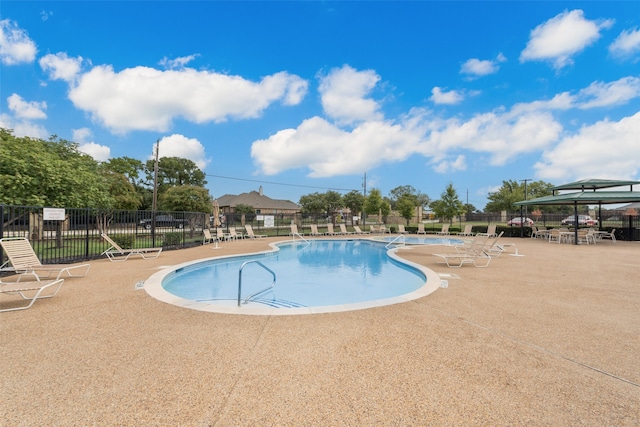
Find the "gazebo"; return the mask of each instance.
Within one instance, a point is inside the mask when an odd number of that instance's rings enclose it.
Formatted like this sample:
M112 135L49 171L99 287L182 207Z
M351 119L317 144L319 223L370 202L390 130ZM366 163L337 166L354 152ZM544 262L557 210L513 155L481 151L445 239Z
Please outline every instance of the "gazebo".
M518 202L514 203L521 206L528 205L573 205L575 218L575 236L574 243L578 243L577 235L578 231L578 205L599 205L599 223L601 228L602 224L601 204L614 204L640 202L640 191L633 191L633 185L640 185L640 181L634 181L595 179L587 179L557 186L552 188L552 195ZM597 191L604 189L617 189L629 186L629 191L617 190ZM559 194L560 190L579 190L581 191ZM631 237L631 229L629 234ZM630 223L629 228L632 228Z

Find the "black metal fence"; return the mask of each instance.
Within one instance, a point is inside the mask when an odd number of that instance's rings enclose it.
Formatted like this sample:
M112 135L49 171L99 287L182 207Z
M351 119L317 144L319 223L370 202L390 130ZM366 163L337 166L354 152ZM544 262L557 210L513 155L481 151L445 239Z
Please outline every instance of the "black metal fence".
M214 219L210 214L198 212L166 212L138 211L87 209L52 209L30 206L9 206L0 204L0 216L2 223L0 238L25 237L29 239L42 263L70 263L100 257L109 246L100 236L103 231L122 246L128 248L156 247L161 246L166 250L192 247L203 243L202 228L215 228ZM226 234L232 228L243 233L245 224L250 224L257 234L272 236L288 236L291 230L290 225L296 224L300 233L310 234L312 224L318 225L319 231L326 231L327 222L344 222L349 227L355 225L351 218L329 217L325 215L311 215L298 213L248 214L226 214L219 215L220 226ZM505 236L520 236L520 227L508 227L507 222L520 214L482 214L469 214L460 221L455 221L451 230L462 229L465 223L473 222L475 232L484 232L489 224L497 224L506 231ZM640 240L640 216L616 214L605 218L599 226L609 231L616 228L616 238L623 240ZM552 228L561 226L566 214L548 214L533 218L536 225ZM442 223L435 221L424 223L426 233L435 233L441 229ZM404 223L403 219L390 217L387 221L392 232L398 223ZM367 224L377 223L377 216L367 218ZM416 232L417 225L406 226L408 232ZM0 253L0 263L6 262L4 253ZM527 227L524 236L530 235L531 228Z

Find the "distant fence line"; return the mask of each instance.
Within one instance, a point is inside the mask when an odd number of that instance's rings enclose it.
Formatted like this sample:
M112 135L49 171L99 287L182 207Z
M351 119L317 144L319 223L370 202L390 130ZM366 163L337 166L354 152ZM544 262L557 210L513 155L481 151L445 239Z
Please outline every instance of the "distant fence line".
M86 208L55 209L31 206L12 206L0 204L0 216L2 223L0 238L17 237L27 237L43 263L68 263L97 258L110 246L99 236L103 231L120 243L132 247L154 247L161 246L167 249L177 249L197 246L203 243L202 228L214 228L213 219L209 213L195 212L179 212L149 211L111 210ZM291 223L297 224L300 232L309 234L311 224L322 225L328 222L344 222L349 226L353 225L353 219L323 215L294 213L244 214L226 213L220 215L221 226L226 232L230 228L242 228L248 223L261 234L272 236L289 236ZM604 220L602 225L609 230L616 228L618 237L625 240L640 240L640 217L620 215L618 219ZM465 222L472 222L480 229L485 225L493 224L506 225L506 221L519 216L519 213L482 213L469 215L453 222L453 229L462 227ZM547 214L534 219L537 226L558 227L567 214ZM440 231L441 224L437 221L427 221L424 228L428 232ZM392 216L386 221L392 230L396 224L405 222L401 217ZM367 224L378 223L378 215L367 216ZM1 264L6 261L4 253L0 253ZM520 235L514 228L508 235ZM414 226L406 229L415 232Z

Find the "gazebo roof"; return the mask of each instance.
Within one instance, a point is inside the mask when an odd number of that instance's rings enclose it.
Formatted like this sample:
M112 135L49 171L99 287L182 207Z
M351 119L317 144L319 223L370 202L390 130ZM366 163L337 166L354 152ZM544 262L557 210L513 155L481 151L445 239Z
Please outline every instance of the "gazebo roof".
M612 188L616 187L629 186L631 192L633 185L640 185L640 181L624 180L591 179L585 179L551 188L552 191L565 190L591 190L595 191L599 189Z
M570 193L551 195L523 201L516 202L515 205L563 205L586 204L610 204L625 203L640 202L640 192L628 191L582 191Z

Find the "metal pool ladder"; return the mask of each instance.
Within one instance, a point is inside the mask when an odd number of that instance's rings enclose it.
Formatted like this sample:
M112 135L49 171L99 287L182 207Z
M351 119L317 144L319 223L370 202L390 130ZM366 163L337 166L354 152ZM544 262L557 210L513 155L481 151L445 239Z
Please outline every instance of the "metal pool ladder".
M388 250L394 243L396 243L400 246L405 246L406 239L405 238L404 234L400 234L385 246Z
M241 305L241 298L242 276L242 272L244 268L247 264L253 263L257 264L267 271L270 272L273 278L271 285L264 289L249 296L243 301L245 305L250 299L271 289L275 286L276 280L276 274L270 269L264 265L264 264L257 260L251 260L243 263L239 270L238 293L237 304L239 308Z

